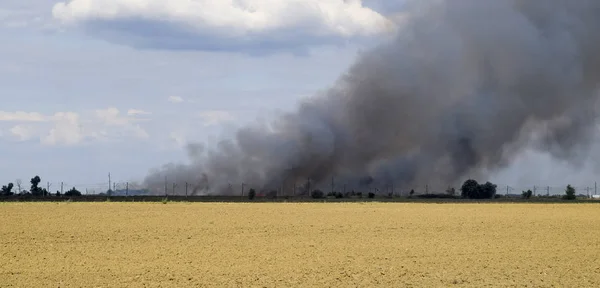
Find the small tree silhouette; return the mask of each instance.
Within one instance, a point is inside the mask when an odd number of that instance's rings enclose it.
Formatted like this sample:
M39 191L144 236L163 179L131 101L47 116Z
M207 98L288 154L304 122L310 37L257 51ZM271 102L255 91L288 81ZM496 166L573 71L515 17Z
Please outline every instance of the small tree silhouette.
M72 189L64 193L64 196L69 197L75 197L82 196L82 193L79 191L74 187Z
M575 200L576 198L576 194L575 196L576 191L575 188L570 185L567 185L567 187L565 191L566 195L563 196L564 199L569 200Z
M311 196L312 198L316 199L320 199L325 197L325 195L323 191L317 189L317 190L312 191Z
M14 189L14 184L12 183L10 183L6 186L2 186L0 193L0 196L11 196L15 193L12 192L13 187Z
M39 183L41 182L41 178L38 176L33 177L30 182L31 184L31 188L30 193L34 196L42 196L43 192L41 188L40 190Z
M249 200L253 200L254 199L256 195L256 191L254 189L250 189L248 195Z

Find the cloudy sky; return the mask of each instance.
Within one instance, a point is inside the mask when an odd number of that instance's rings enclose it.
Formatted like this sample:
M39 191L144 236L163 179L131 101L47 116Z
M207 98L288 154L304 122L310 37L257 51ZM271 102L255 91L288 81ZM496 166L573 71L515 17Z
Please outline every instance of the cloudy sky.
M282 111L293 109L298 100L327 88L350 66L358 53L393 33L393 19L402 8L402 1L392 0L288 0L221 1L207 0L2 0L0 4L0 38L5 39L0 46L0 84L1 90L0 119L1 183L22 179L26 182L37 173L56 190L62 181L67 186L95 189L105 188L109 171L117 183L142 179L150 169L172 162L186 162L185 144L191 142L214 143L240 125ZM527 165L527 176L532 184L548 182L565 171L566 164L551 162L542 156L529 156L518 165ZM523 182L523 170L509 168L498 176L505 182ZM588 171L570 180L593 184L593 172Z

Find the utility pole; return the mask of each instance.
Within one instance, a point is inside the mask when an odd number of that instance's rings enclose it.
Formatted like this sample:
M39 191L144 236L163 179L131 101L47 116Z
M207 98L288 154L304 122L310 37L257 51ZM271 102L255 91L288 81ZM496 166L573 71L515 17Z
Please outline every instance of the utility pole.
M108 190L110 191L112 186L111 185L111 175L109 171L108 178L109 183L108 186L109 189ZM110 192L109 195L110 197Z
M537 188L535 185L533 188L533 196L536 196L536 192Z
M175 196L175 189L177 186L177 184L173 183L172 186L172 196Z
M550 186L547 186L547 195L549 198L550 194Z
M48 194L50 194L51 193L50 188L51 184L50 186L50 182L47 182L47 189L46 189Z
M188 182L186 182L185 195L187 199L188 196Z
M590 195L590 187L586 187L588 198L592 197Z
M61 195L63 195L63 190L64 182L61 182Z
M126 184L126 197L128 197L128 192L129 190L128 185L128 181Z
M296 196L296 192L297 180L296 176L294 174L294 180L293 191L293 195L291 195L295 197Z
M167 178L165 175L165 184L164 182L165 186L165 198L168 194L168 192L167 188L168 190L167 185Z
M331 182L331 192L333 195L334 189L334 178L332 175Z
M595 182L594 193L594 195L598 195L597 192L597 182Z

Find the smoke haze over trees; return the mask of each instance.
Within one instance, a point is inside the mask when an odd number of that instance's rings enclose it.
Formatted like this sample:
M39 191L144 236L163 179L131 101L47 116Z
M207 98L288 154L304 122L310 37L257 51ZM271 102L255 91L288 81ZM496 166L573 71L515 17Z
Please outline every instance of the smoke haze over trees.
M256 123L240 129L233 139L225 139L216 147L209 149L199 144L189 145L191 164L166 166L148 175L144 184L154 191L163 191L165 178L183 188L188 182L192 194L238 194L238 188L231 189L230 183L245 183L247 187L270 190L293 178L300 184L310 178L314 185L328 183L332 177L348 185L348 189L375 183L409 189L426 185L455 185L467 178L480 177L506 166L526 148L534 147L562 159L574 159L586 153L596 123L600 64L600 1L472 0L420 1L407 1L403 14L398 17L398 29L394 38L361 55L353 66L328 91L304 101L296 110L268 123Z

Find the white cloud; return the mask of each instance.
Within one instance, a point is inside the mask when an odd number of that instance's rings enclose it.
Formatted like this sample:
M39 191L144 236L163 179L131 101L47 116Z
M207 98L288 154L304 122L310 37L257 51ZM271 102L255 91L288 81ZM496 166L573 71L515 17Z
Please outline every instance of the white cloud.
M112 107L107 109L101 110L96 110L95 113L96 117L106 126L116 126L120 127L125 135L122 136L133 136L134 138L145 139L149 138L148 133L136 123L140 120L131 116L122 116L117 108Z
M361 0L247 0L230 1L197 0L71 0L58 3L52 9L53 17L65 24L82 24L88 26L88 31L94 31L101 37L134 46L210 50L273 50L281 48L295 49L314 44L328 44L355 37L374 36L390 30L394 24L382 15L363 5ZM153 33L147 33L146 29L152 29Z
M47 135L41 138L41 143L48 145L57 145L61 144L66 145L75 145L80 143L84 138L84 134L80 122L80 117L77 113L69 112L59 112L52 117L54 125L50 130Z
M169 96L168 101L174 103L180 103L184 102L184 99L182 97L176 96Z
M10 112L0 111L0 121L21 122L43 122L48 120L42 114L35 112L22 112L24 111Z
M212 126L217 125L228 122L231 122L235 120L235 118L233 115L226 111L218 110L214 110L210 111L204 111L199 113L199 117L203 120L203 125L206 126Z
M149 139L149 134L138 123L147 119L137 118L138 115L147 115L150 113L140 110L130 109L126 115L122 115L118 109L113 108L95 110L90 113L60 112L50 115L45 115L35 112L0 112L0 121L6 121L18 123L6 132L4 136L12 136L20 141L27 141L39 137L41 143L47 145L74 145L86 143L93 141L121 141L127 139Z
M29 140L35 136L37 132L35 128L36 127L34 127L30 125L24 125L20 124L22 125L17 125L13 127L9 130L12 134L12 135L16 136L19 141L25 141Z
M129 109L127 113L127 115L131 116L146 115L150 115L153 113L141 110L133 109Z

